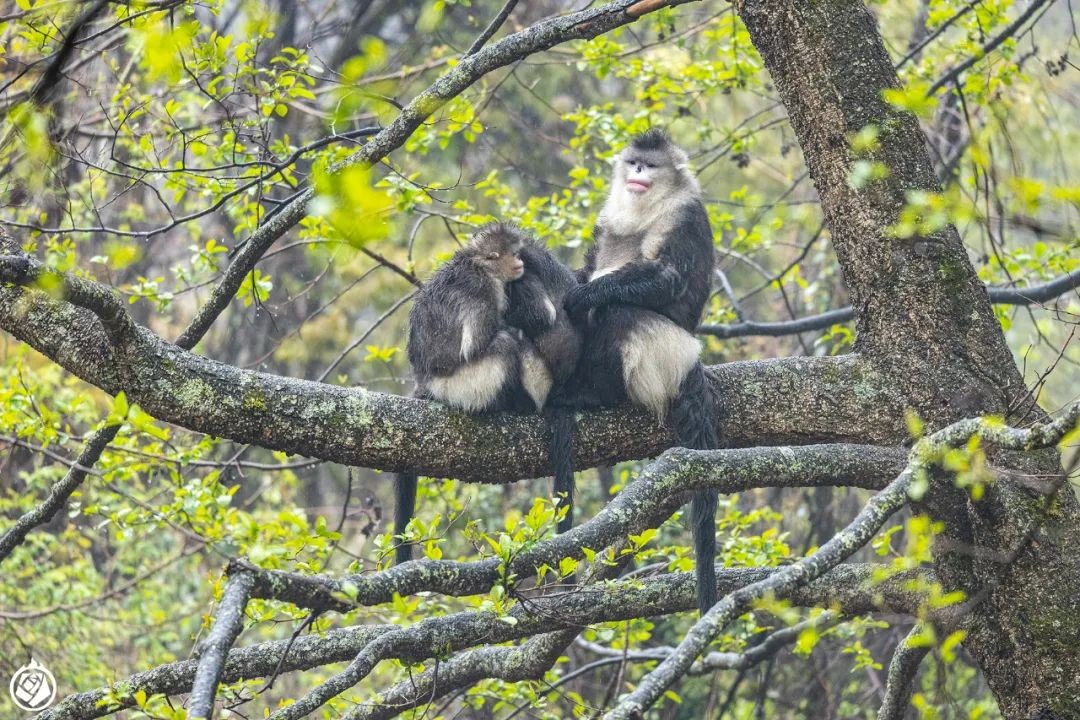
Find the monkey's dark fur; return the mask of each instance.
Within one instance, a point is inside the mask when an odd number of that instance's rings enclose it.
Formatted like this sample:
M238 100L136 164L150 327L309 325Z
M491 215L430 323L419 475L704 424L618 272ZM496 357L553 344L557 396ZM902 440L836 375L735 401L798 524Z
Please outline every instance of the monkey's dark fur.
M580 334L563 305L567 293L578 285L576 275L530 238L523 242L520 256L525 266L524 276L508 286L509 307L507 313L507 321L525 333L546 365L554 388L559 388L572 376L580 356L581 346ZM573 502L575 482L573 464L573 415L567 408L547 408L545 413L552 436L549 455L554 477L553 494L564 499L568 509L556 528L560 534L573 526Z
M566 293L577 284L574 275L520 228L506 223L494 223L481 228L464 248L432 276L417 295L410 315L407 351L417 384L416 397L441 401L454 408L473 413L504 411L530 413L543 408L553 382L565 380L573 371L581 348L578 334L562 305ZM566 432L573 432L569 416L556 413L549 417L553 430L552 461L556 468L556 491L572 497L573 469L567 473ZM402 532L415 513L417 477L412 474L398 474L394 529ZM412 546L403 542L396 548L396 563L411 559Z
M416 382L415 397L437 400L457 409L475 413L493 411L533 412L537 406L526 389L522 371L524 341L505 324L506 284L520 277L523 267L518 255L522 242L517 232L507 232L505 226L494 224L480 229L466 246L432 276L417 294L410 313L407 352ZM401 473L396 478L395 531L401 533L414 515L417 484L416 474ZM396 550L396 563L411 559L412 544L400 543Z
M709 295L714 262L712 233L696 179L688 169L686 155L661 131L651 130L635 138L616 161L611 190L594 230L595 241L577 278L584 284L570 291L565 304L572 317L585 329L582 356L575 374L559 393L556 402L579 407L614 405L628 400L651 409L661 420L670 414L680 446L708 450L718 445L710 387L698 358L701 346L693 335ZM699 607L704 614L715 602L715 530L716 492L704 490L692 499L691 520L696 556Z

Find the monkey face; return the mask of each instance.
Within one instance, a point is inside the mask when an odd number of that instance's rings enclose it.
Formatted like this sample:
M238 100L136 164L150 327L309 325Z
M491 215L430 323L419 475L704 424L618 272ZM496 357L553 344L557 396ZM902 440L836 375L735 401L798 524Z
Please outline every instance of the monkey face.
M486 267L491 275L504 282L511 282L520 278L524 273L524 262L519 258L520 247L505 247L500 250L492 250L480 258L481 263Z
M675 182L675 168L667 153L656 151L643 151L630 146L622 155L616 165L615 181L633 195L643 196L658 186L666 187Z
M511 282L520 278L524 273L524 264L519 255L523 242L517 229L505 224L496 223L481 228L472 238L469 249L476 262L486 274L503 282Z

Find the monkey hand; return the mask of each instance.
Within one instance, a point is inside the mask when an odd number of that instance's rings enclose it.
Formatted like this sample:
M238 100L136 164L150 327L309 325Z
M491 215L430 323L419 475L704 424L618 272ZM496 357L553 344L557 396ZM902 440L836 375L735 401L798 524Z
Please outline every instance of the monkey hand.
M564 299L564 306L571 319L576 322L585 316L592 307L596 304L593 291L588 283L574 287L569 290Z

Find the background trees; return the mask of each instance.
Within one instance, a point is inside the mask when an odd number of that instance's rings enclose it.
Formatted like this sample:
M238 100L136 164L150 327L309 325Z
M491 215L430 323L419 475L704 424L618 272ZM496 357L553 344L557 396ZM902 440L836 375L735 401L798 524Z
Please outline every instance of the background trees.
M1068 717L1076 712L1080 553L1076 502L1054 456L987 455L965 425L931 437L957 419L990 413L1025 428L1076 397L1076 205L1071 12L1063 3L830 4L617 2L581 10L554 3L366 3L27 5L4 15L5 203L0 324L9 334L2 367L4 444L0 658L10 672L34 655L54 670L66 695L162 665L138 682L95 695L154 716L175 716L195 677L194 640L236 650L217 695L247 716L296 697L354 717L427 716L594 715L660 696L658 717L873 717L879 704L906 709L905 679L921 664L911 716ZM545 472L543 424L532 418L465 419L399 396L408 390L401 311L413 290L474 226L492 215L521 221L574 262L606 187L606 158L630 132L661 123L690 148L708 196L721 266L703 335L725 405L725 433L740 450L653 457L670 442L666 432L626 408L581 417L581 466L615 465L579 481L587 525L555 541L546 481L506 483ZM692 629L690 559L676 511L694 482L722 486L723 593L742 588L728 614ZM389 482L378 471L406 468L487 484L429 480L413 532L431 561L383 573ZM745 589L825 565L824 558L846 561L815 582L764 597ZM907 467L912 476L869 502L878 509L916 500L855 556L884 515L858 511ZM710 627L720 633L699 665L677 666L684 649ZM51 717L88 717L109 711L77 695ZM1067 424L1042 437L997 433L996 444L1055 445ZM894 448L927 435L917 454ZM976 279L996 286L992 309ZM903 635L895 673L884 666ZM343 687L311 696L331 677ZM576 572L578 590L557 582Z

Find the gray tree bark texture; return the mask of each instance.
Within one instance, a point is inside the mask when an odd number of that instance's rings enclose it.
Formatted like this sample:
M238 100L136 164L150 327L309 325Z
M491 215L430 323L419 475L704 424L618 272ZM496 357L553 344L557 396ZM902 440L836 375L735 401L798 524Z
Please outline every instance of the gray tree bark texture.
M735 3L788 111L816 187L851 299L858 331L856 354L837 358L794 358L734 363L710 368L711 381L722 399L720 427L729 443L737 446L853 442L899 445L905 443L904 410L911 407L934 429L962 418L989 413L1007 416L1024 401L1026 389L957 232L952 226L926 238L898 239L887 234L910 190L936 190L937 184L917 120L884 104L879 92L899 84L871 15L859 0L745 0ZM90 310L17 285L0 286L0 327L88 382L114 394L121 391L159 419L202 433L356 466L501 483L548 473L546 428L539 417L471 418L432 403L244 370L193 354L141 328L111 335ZM967 592L964 647L981 667L1008 720L1080 718L1080 507L1071 491L1060 492L1050 508L1036 487L1006 479L993 485L979 503L944 481L931 488L920 508L946 524L946 540L935 549L935 574L946 587ZM630 408L617 408L578 416L578 468L656 455L671 443L671 433ZM880 126L879 147L872 159L890 168L887 179L857 190L846 182L854 160L847 137L870 123ZM1056 456L1048 454L1012 464L1017 471L1052 478L1061 472ZM510 51L502 40L481 52ZM3 253L19 252L0 237ZM572 28L583 37L596 28ZM1003 467L1014 459L994 458Z
M935 428L969 415L1009 415L1027 391L955 227L950 226L932 236L898 240L884 231L897 217L909 190L940 190L916 118L891 108L880 98L882 89L900 86L871 14L859 0L746 0L735 3L786 107L817 189L855 313L859 355L899 393L893 400L914 409ZM946 523L947 542L936 549L937 571L947 586L965 590L972 605L962 627L968 633L964 645L981 667L1007 719L1080 718L1080 507L1071 491L1060 492L1050 512L1043 512L1043 497L1018 483L1002 482L977 504L944 482L931 490L922 509ZM889 178L864 189L853 189L846 181L854 159L846 136L872 123L880 127L880 149L872 159L889 167ZM1051 477L1061 472L1055 457L1044 457L1040 463L1020 469Z

